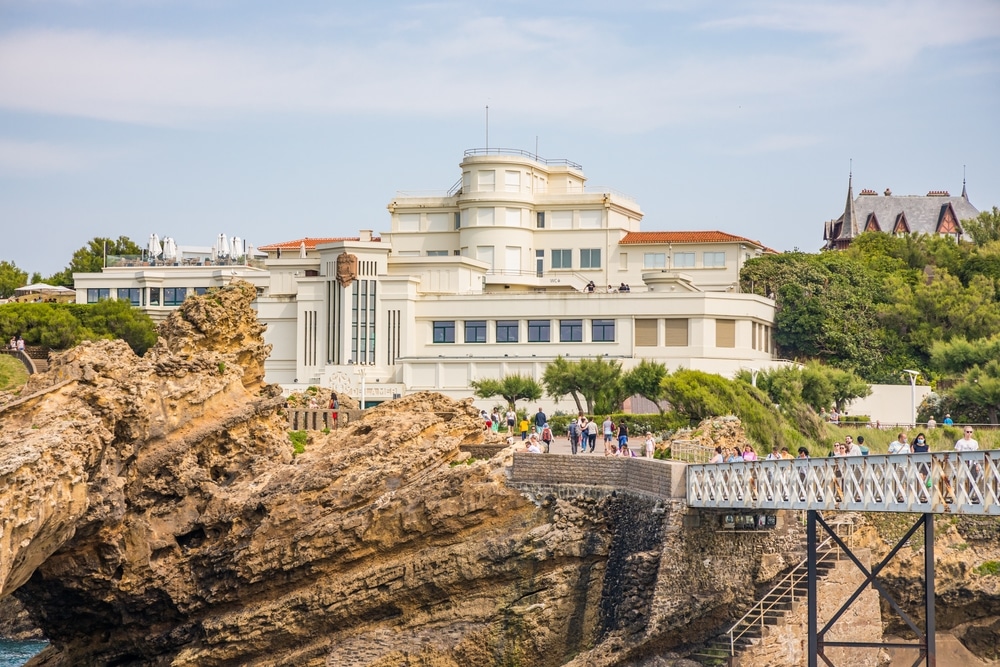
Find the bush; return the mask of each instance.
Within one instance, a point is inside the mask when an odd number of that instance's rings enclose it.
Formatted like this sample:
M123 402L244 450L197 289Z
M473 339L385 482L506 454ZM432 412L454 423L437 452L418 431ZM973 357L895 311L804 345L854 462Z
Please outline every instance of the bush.
M295 455L304 453L308 438L308 432L305 430L289 431L289 438L293 446L293 451Z
M996 576L1000 575L1000 561L985 561L974 569L979 574L985 576Z

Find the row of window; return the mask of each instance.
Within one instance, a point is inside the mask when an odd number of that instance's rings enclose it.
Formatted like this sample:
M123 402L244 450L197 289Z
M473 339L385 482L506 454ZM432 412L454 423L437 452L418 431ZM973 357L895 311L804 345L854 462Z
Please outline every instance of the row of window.
M147 306L177 306L181 304L190 293L204 295L209 289L205 287L187 288L183 287L175 288L165 288L152 287L148 288L118 288L114 290L116 299L130 302L134 307ZM87 303L92 304L112 298L112 288L87 288ZM148 290L148 298L146 294Z
M550 249L550 269L565 269L593 270L601 268L602 252L601 248L583 248L578 250L578 266L573 265L573 249ZM675 252L671 258L672 267L667 267L667 253L643 253L643 269L692 268L696 267L696 252ZM702 268L724 268L726 264L726 252L702 252ZM492 255L493 246L483 246L477 249L477 256ZM426 256L449 256L449 250L427 250ZM628 255L622 254L622 269L626 268ZM544 255L544 250L538 250L537 254ZM454 254L458 255L461 251L455 250ZM415 255L420 254L416 251L411 252ZM401 255L411 254L404 251Z
M584 319L558 320L559 342L583 342ZM527 342L540 343L552 342L552 320L527 320ZM520 339L520 322L516 320L497 320L495 324L496 343L518 343ZM607 319L589 320L591 331L591 342L615 342L615 320ZM487 320L468 320L461 322L465 343L487 343ZM433 321L433 343L438 344L456 342L456 321L452 320Z

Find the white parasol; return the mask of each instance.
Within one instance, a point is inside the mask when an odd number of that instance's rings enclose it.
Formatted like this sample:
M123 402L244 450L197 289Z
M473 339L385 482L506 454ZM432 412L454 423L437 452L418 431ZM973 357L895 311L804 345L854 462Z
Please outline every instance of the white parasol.
M150 236L147 250L150 258L155 258L161 255L162 251L159 238L157 234L153 233Z
M225 233L220 233L216 246L216 256L220 258L226 258L229 254L229 245L227 237Z
M175 261L177 258L177 247L172 237L166 237L164 240L164 248L163 252L164 260L171 261Z
M240 237L233 235L231 242L231 257L235 259L244 255L243 247L243 243Z
M307 256L306 246L305 241L301 241L303 242L300 242L299 251L299 257L302 258L306 258Z

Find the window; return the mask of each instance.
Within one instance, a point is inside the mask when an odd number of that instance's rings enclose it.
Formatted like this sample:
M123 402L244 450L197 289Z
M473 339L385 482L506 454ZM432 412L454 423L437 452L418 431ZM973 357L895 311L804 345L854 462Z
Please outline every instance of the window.
M674 253L673 258L673 268L691 268L695 266L695 253L691 252L680 252L678 253Z
M677 346L684 347L688 346L689 327L687 319L665 319L665 346Z
M569 249L555 249L551 251L552 265L551 269L572 269L572 251Z
M727 319L716 319L716 347L723 348L735 348L735 320Z
M545 211L540 211L536 213L536 227L540 229L545 228Z
M88 288L87 293L87 303L96 303L102 300L110 299L110 288Z
M437 257L444 256L448 256L449 252L446 250L427 250L427 256L432 257L430 256Z
M401 232L418 232L420 229L420 213L402 213L398 215L398 230Z
M505 188L506 192L520 192L521 172L517 171L505 171Z
M477 208L477 220L476 222L477 226L494 226L495 216L495 208Z
M450 230L450 214L446 212L440 212L438 213L430 213L426 214L427 224L427 231L446 232Z
M645 269L666 269L666 253L644 253L644 263L643 265Z
M163 306L176 306L181 304L186 297L187 288L163 288Z
M433 343L455 343L455 321L433 321Z
M134 306L141 306L141 294L142 290L139 288L119 288L117 291L117 300L126 301L130 302Z
M465 333L465 343L486 343L486 320L476 320L474 321L465 321L464 325Z
M580 269L601 269L601 249L597 248L592 249L580 249Z
M520 227L522 218L521 213L521 209L517 208L507 208L505 214L505 225L509 227Z
M149 306L160 306L160 288L149 288Z
M615 320L592 320L592 342L615 342Z
M205 295L208 291L208 288L204 287L196 287L193 292L197 295L201 296Z
M551 324L549 320L528 320L528 342L550 342L550 328Z
M555 229L572 229L573 211L552 211L549 217L550 219L550 228Z
M709 267L720 268L725 267L726 263L726 256L725 252L703 252L703 266L707 268Z
M560 342L582 342L582 333L583 327L582 320L560 320Z
M519 322L516 320L498 320L496 324L496 343L517 343L519 339Z
M655 347L657 344L657 325L658 323L656 319L635 319L635 344L637 347L641 346L646 347Z
M458 231L461 227L462 219L462 212L454 212L454 229Z
M602 228L603 214L602 210L583 210L579 212L580 228L587 229L598 229Z
M495 171L491 170L483 170L478 172L478 189L481 191L493 191L495 187Z

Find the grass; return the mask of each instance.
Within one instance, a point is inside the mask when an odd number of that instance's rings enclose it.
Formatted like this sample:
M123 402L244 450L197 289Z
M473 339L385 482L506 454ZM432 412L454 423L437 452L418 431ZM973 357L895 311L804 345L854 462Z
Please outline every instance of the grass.
M289 431L289 437L293 447L294 456L305 452L305 447L308 440L308 432L304 430L300 430L296 431Z
M0 356L0 390L7 391L15 391L21 389L27 381L28 377L28 373L22 362L15 357L4 354Z
M985 561L974 569L979 574L985 576L995 576L1000 575L1000 562L996 561Z
M940 426L929 430L924 427L912 429L897 428L889 429L877 429L858 426L852 427L835 426L827 423L824 427L827 437L819 444L824 448L819 454L824 455L831 449L834 442L844 442L845 436L850 435L856 439L858 435L863 435L871 454L883 454L887 452L889 444L897 439L898 434L903 431L908 437L908 441L912 445L918 433L924 433L931 451L953 451L955 442L963 436L962 425L949 426ZM979 442L980 450L1000 449L1000 428L979 426L974 428L975 432L973 437Z

